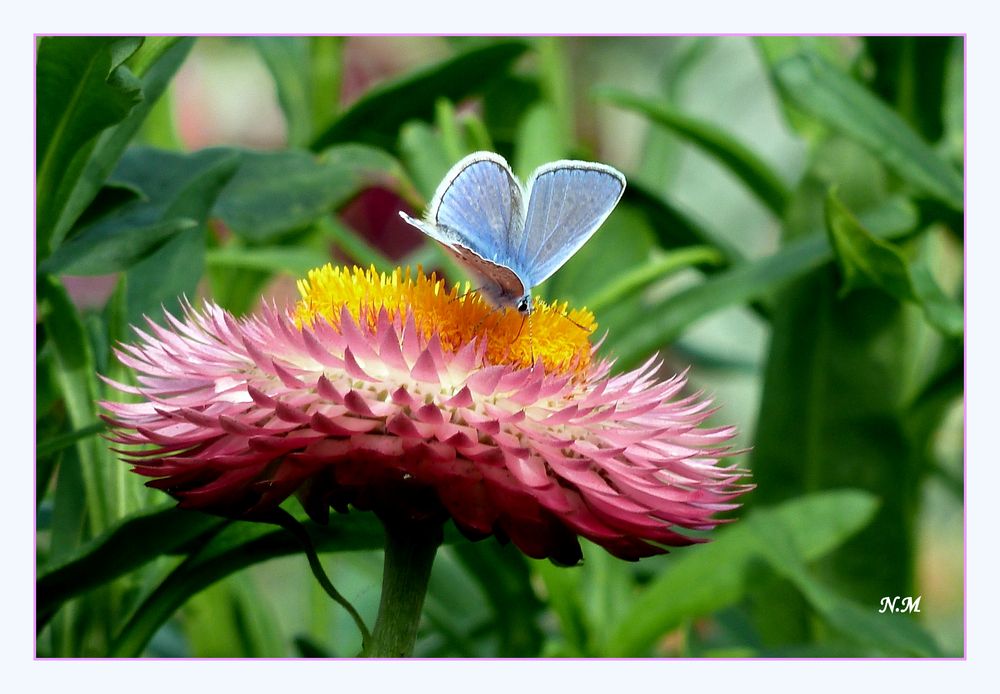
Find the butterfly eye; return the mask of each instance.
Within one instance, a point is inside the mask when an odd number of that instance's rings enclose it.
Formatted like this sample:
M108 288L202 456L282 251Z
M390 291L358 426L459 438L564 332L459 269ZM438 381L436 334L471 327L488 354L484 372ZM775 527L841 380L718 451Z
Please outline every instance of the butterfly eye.
M517 310L521 313L530 313L530 299L526 296L520 299L517 304Z

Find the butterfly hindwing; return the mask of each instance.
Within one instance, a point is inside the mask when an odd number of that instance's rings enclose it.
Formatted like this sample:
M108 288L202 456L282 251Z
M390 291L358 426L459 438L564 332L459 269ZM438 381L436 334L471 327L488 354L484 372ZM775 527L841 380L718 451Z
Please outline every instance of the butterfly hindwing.
M449 252L473 275L480 284L481 289L494 304L509 305L524 295L527 288L515 272L506 267L485 259L470 249L463 247L460 243L448 248Z

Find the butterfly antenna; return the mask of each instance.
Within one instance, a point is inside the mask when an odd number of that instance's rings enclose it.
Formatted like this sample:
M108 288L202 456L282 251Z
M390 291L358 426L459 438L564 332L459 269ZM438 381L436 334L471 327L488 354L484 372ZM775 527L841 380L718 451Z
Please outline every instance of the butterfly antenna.
M585 332L589 334L593 332L595 328L589 328L577 322L564 313L557 314L560 315L568 321Z

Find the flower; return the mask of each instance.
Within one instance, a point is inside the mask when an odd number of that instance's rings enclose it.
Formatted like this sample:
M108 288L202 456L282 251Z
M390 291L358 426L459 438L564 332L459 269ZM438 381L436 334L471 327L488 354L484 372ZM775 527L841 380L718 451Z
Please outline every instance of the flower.
M597 360L589 336L595 324L591 313L539 301L531 317L490 308L475 292L463 295L432 275L338 269L326 265L298 283L302 299L290 312L269 305L256 316L238 319L207 301L199 311L185 303L183 320L168 314L166 328L149 321L149 332L136 329L141 343L116 350L121 361L136 371L138 387L106 381L141 400L133 403L103 402L115 443L140 446L121 451L139 474L156 478L147 484L168 491L184 506L236 516L269 509L296 492L310 515L324 521L330 507L345 513L349 506L405 519L452 518L459 529L474 539L492 535L512 541L529 556L573 564L581 557L577 536L586 537L620 558L632 560L703 540L683 531L709 529L722 522L713 515L735 507L734 499L749 489L744 471L719 464L736 429L701 427L712 410L698 395L682 396L684 373L659 383L654 359L632 372L611 377L609 361Z

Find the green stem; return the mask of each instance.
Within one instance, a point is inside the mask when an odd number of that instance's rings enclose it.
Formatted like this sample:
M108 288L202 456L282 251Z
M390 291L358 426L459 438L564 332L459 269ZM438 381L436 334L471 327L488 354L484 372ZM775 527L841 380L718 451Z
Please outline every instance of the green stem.
M442 539L442 526L436 522L421 523L383 520L386 538L382 593L378 614L371 638L364 654L369 657L408 657L412 655L423 604L434 558Z

